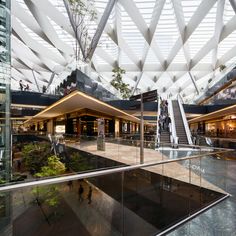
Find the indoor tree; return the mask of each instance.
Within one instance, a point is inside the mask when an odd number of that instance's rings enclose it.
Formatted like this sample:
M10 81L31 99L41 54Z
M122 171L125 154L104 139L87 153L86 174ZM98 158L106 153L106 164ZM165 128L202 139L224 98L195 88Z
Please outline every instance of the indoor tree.
M130 86L129 85L123 82L122 78L123 76L126 72L125 70L119 67L117 67L112 70L113 74L112 76L113 78L111 82L111 85L117 89L120 93L123 99L126 99L130 97L131 93L131 91L128 86Z
M49 207L53 210L52 211L53 215L57 215L57 208L60 202L60 194L59 189L57 185L52 185L48 185L39 187L39 186L33 188L32 192L35 196L36 203L37 203L46 219L46 221L50 221L49 220L45 213L43 207L42 209L42 204L44 203ZM40 172L36 173L35 176L39 178L43 178L48 177L57 176L65 173L66 170L65 165L60 160L57 156L53 155L49 156L47 160L47 164L41 168Z
M91 42L91 38L89 35L89 26L92 21L96 20L97 16L97 14L95 10L94 9L94 0L68 0L72 19L74 23L75 27L74 29L75 31L76 45L75 49L76 63L78 64L79 60L86 62L88 58L91 49L90 46Z

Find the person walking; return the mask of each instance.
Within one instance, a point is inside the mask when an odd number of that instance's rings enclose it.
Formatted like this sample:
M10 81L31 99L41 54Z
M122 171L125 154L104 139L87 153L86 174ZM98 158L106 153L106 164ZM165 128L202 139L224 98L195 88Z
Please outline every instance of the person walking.
M20 90L23 91L23 87L24 88L22 80L19 81Z
M70 179L70 182L69 180L67 184L69 188L69 190L71 190L73 189L73 183Z
M29 91L29 84L26 85L24 90L27 91Z
M91 204L92 200L91 202L92 196L92 188L90 185L89 189L88 196L87 194L88 204Z
M79 201L83 201L83 195L82 197L84 190L84 189L82 185L80 184L78 191Z

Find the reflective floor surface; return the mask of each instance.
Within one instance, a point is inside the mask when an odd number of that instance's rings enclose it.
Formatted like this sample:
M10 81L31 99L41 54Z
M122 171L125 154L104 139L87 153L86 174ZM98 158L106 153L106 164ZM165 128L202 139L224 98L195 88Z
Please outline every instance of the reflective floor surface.
M231 194L232 196L193 219L187 223L183 225L174 231L168 234L168 236L197 236L195 235L204 236L236 236L236 173L236 160L227 160L227 164L225 164L223 159L219 159L220 157L217 158L205 159L202 164L206 166L216 166L216 169L211 171L218 175L218 179L213 177L210 173L203 177L212 182L220 181L223 173L227 172L227 177L223 183L221 183L221 187Z

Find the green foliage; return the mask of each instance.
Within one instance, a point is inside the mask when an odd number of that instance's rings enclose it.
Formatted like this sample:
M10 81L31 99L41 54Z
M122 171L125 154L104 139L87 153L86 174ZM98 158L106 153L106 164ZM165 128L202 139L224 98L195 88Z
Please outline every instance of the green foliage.
M94 1L92 0L87 0L86 2L83 0L69 0L69 3L72 10L72 14L75 14L79 16L82 20L86 15L89 21L93 21L97 18L97 14L93 7L94 3ZM79 22L74 22L77 23Z
M219 67L220 72L224 70L226 67L224 64L221 64Z
M61 162L57 156L53 155L53 156L48 157L48 161L47 165L42 167L40 172L35 175L38 177L47 177L59 175L64 173L66 169L64 164Z
M35 187L32 190L32 192L41 204L44 203L51 207L56 207L58 206L60 201L59 198L59 188L53 185L47 185L49 186Z
M1 176L0 179L0 184L5 184L6 182Z
M56 186L52 185L47 185L49 186L39 187L33 188L32 192L38 199L40 198L41 203L43 202L47 204L48 206L53 207L57 207L59 203L59 190ZM42 167L40 172L35 175L37 177L48 177L60 175L64 173L66 169L64 164L61 162L57 156L53 155L53 156L48 157L47 165Z
M125 99L129 98L131 94L131 90L128 88L128 84L124 83L122 79L123 75L124 74L126 73L125 70L119 67L112 69L113 74L112 76L114 77L112 81L111 80L111 85L117 89L121 94L123 99Z
M79 152L75 152L71 154L69 163L68 164L68 168L75 172L85 171L93 168L94 167L86 162L88 162L87 158L85 158L78 153Z
M42 167L47 165L48 159L48 158L51 154L50 144L42 142L42 143L33 144L33 143L25 145L22 150L23 162L27 170L31 172L31 174L33 174L39 172L40 172Z

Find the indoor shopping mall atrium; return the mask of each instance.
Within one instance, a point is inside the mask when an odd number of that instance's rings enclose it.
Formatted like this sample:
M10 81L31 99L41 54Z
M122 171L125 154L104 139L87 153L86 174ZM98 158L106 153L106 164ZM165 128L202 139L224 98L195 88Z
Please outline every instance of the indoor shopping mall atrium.
M0 0L0 236L210 236L236 236L236 0Z

